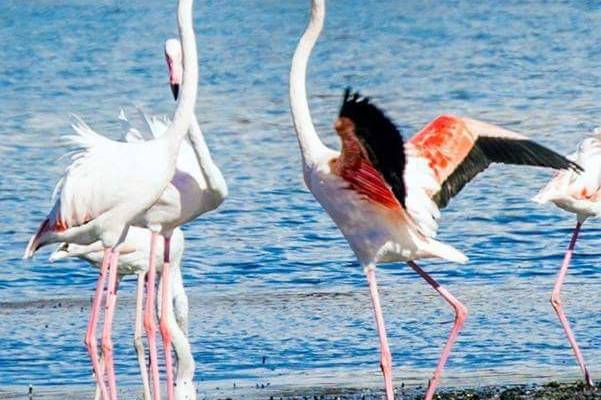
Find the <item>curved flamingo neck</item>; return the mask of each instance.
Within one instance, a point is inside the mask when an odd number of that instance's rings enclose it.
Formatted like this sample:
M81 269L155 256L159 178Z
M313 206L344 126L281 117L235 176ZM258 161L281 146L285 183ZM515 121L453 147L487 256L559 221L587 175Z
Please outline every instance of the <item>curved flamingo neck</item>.
M179 34L182 45L183 78L180 94L172 122L163 136L174 148L175 156L177 156L181 142L187 132L194 114L194 108L196 101L196 96L198 81L198 59L195 36L192 19L192 12L193 0L179 0L177 14Z
M314 127L311 116L306 91L306 72L309 58L313 48L322 30L325 16L325 0L313 0L309 24L300 40L293 57L290 74L290 85L289 90L290 104L293 122L299 143L303 160L303 165L306 167L314 163L320 151L324 150L325 146L321 141Z

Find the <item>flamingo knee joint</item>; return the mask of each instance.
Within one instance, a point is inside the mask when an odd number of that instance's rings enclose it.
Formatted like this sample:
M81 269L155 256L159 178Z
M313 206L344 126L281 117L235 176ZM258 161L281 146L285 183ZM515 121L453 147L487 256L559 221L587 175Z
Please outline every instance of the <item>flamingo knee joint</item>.
M553 308L557 311L562 308L562 302L561 298L559 294L554 292L551 297L550 300L550 302Z

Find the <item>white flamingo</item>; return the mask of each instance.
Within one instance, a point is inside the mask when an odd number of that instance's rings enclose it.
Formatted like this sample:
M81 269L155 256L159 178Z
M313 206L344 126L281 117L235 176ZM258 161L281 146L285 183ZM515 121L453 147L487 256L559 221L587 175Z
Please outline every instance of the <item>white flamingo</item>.
M171 272L171 297L168 301L174 306L168 320L170 334L172 338L177 361L176 388L176 398L190 400L195 399L195 388L193 383L194 367L194 362L189 342L187 338L188 316L188 301L185 291L180 267L184 249L184 238L180 228L174 230L171 243L172 265ZM143 298L146 274L149 263L149 248L151 231L136 227L131 227L121 247L120 256L118 264L118 284L125 275L137 275L136 312L134 342L143 384L145 400L151 400L151 395L147 371L142 334L143 314ZM101 266L103 255L102 242L96 242L90 245L84 245L61 243L49 258L51 262L70 257L75 257L86 260L97 267ZM158 242L159 252L155 257L158 271L162 269L162 243ZM100 397L100 391L98 386L96 398Z
M577 174L571 171L561 171L532 199L540 204L551 202L557 206L569 212L576 214L577 222L562 264L555 282L551 297L551 303L560 321L575 355L584 377L585 382L588 386L593 387L593 382L564 311L560 294L563 283L565 279L581 226L588 217L596 218L601 216L601 129L598 128L592 136L585 139L579 144L576 152L568 157L584 168L584 172Z
M213 160L195 115L193 115L188 137L189 141L183 141L177 161L176 170L173 178L158 202L132 223L136 225L160 225L160 231L152 236L151 243L155 243L159 232L164 238L164 263L162 271L162 280L169 282L169 243L173 230L203 214L218 208L228 195L227 185L218 167ZM169 79L174 96L177 100L181 79L181 45L177 39L168 39L165 44L165 54L169 70ZM165 118L152 117L142 114L147 129L141 131L134 127L130 128L126 138L130 141L153 139L159 138L166 134L170 121ZM171 352L171 341L167 320L161 317L160 326L166 360L167 386L168 400L174 400L174 391ZM154 296L148 295L146 299L145 316L145 327L149 339L155 330L153 312ZM158 382L158 369L156 361L156 348L150 347L153 382ZM171 305L167 300L170 296L168 292L170 285L162 285L162 308L166 310L168 316ZM176 388L179 392L182 388Z
M394 399L390 352L377 290L375 267L378 262L405 262L423 278L455 309L455 321L425 395L427 400L432 398L452 346L467 316L467 308L416 264L415 259L434 257L461 263L468 259L459 251L434 239L438 226L439 210L469 181L493 162L577 169L576 165L558 154L529 140L525 136L480 121L446 115L436 118L406 143L392 122L367 99L347 91L335 128L341 140L342 151L329 150L321 141L312 122L306 94L306 70L309 57L322 28L325 15L325 0L313 0L310 20L294 54L290 75L290 107L302 157L304 180L308 188L338 226L363 267L367 276L380 342L382 371L384 376L387 400Z
M183 44L183 85L172 123L165 134L159 139L134 143L127 143L110 140L89 130L84 133L87 140L85 147L73 157L73 162L67 169L60 185L60 194L53 208L29 242L24 256L31 257L38 248L49 243L66 242L87 245L100 240L105 251L85 341L89 352L103 399L117 399L117 393L113 362L111 334L116 297L117 265L120 245L125 238L129 226L160 199L174 175L179 147L189 127L193 115L198 77L197 55L192 20L192 0L179 0L178 11L179 34ZM104 372L100 367L95 336L95 332L107 272L108 276L108 291L102 339L102 348L105 359L108 391L104 381ZM154 275L156 271L154 256L156 234L162 231L162 227L154 221L146 220L144 226L153 231L148 279L149 297L154 305ZM155 399L160 397L157 371L153 385ZM149 345L156 364L156 343L154 354L151 342L154 332L149 333ZM145 327L154 329L154 321L145 317ZM164 282L168 282L168 261L163 269L165 277ZM165 241L165 254L169 252L169 242ZM168 307L163 307L165 321L167 316Z

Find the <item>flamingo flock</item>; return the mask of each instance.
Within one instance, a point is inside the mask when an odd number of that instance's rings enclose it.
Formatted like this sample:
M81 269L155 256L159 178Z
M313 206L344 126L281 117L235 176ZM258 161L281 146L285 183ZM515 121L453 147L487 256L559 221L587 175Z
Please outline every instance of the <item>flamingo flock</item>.
M218 208L229 194L225 179L212 158L195 114L198 80L198 55L193 23L193 0L178 0L177 13L179 38L166 40L164 48L171 92L177 102L172 118L151 117L139 109L143 126L133 126L123 112L119 116L126 130L119 141L101 135L76 116L72 125L74 132L66 141L76 149L70 153L71 162L57 185L54 205L26 246L24 258L30 258L43 246L58 243L49 260L53 262L70 257L83 259L99 269L85 340L97 386L96 399L117 400L119 396L114 365L112 329L117 303L119 282L126 275L137 275L134 343L146 400L159 400L162 394L157 343L157 329L161 335L164 357L166 399L171 400L195 399L194 371L195 363L188 338L188 303L182 276L185 240L181 227ZM454 321L426 390L425 400L433 399L448 358L467 317L469 309L416 262L428 259L441 259L451 263L465 263L469 260L461 251L436 239L442 210L477 175L495 163L554 169L557 175L532 199L541 204L549 202L577 215L577 223L552 292L551 303L568 338L587 385L594 385L563 309L560 293L582 224L587 218L601 216L601 132L584 140L574 155L565 157L520 133L471 118L444 114L433 119L407 140L386 113L371 99L347 87L333 127L340 141L340 150L330 149L322 142L312 122L306 89L306 72L311 54L324 26L326 0L311 0L311 16L292 58L289 86L290 110L302 160L302 169L305 185L342 233L365 273L379 339L379 353L386 400L395 399L392 359L376 279L376 267L382 263L404 263L429 284L453 310ZM97 336L103 310L100 346ZM149 350L147 363L144 336Z

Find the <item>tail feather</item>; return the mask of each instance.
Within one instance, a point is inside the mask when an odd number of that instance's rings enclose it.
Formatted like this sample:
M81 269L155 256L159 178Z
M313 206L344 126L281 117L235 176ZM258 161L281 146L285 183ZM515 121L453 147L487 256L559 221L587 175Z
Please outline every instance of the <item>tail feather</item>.
M421 246L423 252L427 254L428 256L432 256L448 260L449 261L458 263L463 264L467 263L468 259L463 253L451 246L443 243L434 239L428 238L426 242Z
M74 114L71 114L72 121L71 126L74 132L72 134L61 137L65 144L73 146L78 149L85 150L90 149L100 144L111 142L111 140L97 133L78 116Z
M534 202L542 205L550 201L551 197L548 192L549 191L542 190L530 200Z

